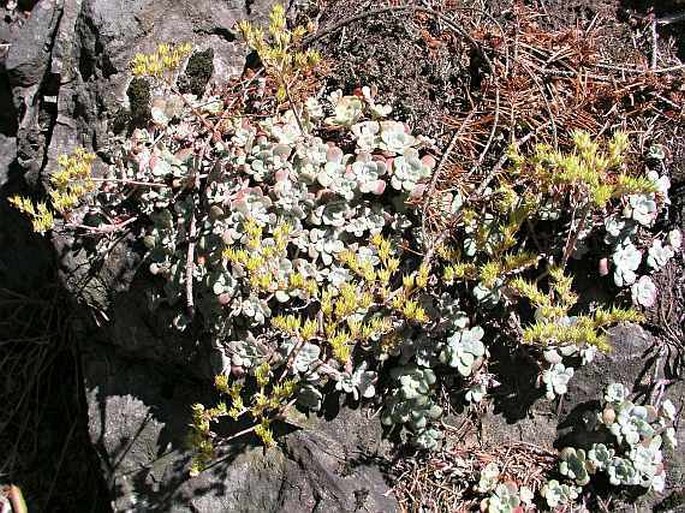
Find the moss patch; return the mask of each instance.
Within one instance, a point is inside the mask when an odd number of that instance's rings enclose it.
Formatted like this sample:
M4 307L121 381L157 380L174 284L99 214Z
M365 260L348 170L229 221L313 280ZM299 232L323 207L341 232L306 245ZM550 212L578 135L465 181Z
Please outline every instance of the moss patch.
M151 99L150 86L149 82L143 78L134 78L129 86L127 90L127 95L129 100L131 121L131 127L140 127L145 126L151 117L150 106Z
M201 52L197 52L192 55L189 60L184 74L179 78L178 82L179 88L182 93L191 93L199 97L203 95L206 86L214 71L214 66L213 61L214 53L213 49L209 48Z

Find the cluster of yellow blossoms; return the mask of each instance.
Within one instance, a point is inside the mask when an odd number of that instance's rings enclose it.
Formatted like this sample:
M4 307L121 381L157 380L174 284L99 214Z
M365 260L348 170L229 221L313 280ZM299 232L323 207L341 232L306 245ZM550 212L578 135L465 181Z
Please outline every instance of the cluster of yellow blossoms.
M43 234L54 228L55 217L53 210L63 215L77 206L84 196L95 189L95 184L92 178L91 171L95 155L87 152L82 148L76 148L71 155L61 155L58 159L59 169L51 175L49 192L52 210L45 202L34 203L31 199L17 195L9 199L10 203L31 219L34 232Z
M167 44L159 44L155 52L149 54L137 53L130 64L132 73L135 77L149 76L157 78L161 77L165 73L176 70L184 59L192 52L192 46L189 42L175 45Z

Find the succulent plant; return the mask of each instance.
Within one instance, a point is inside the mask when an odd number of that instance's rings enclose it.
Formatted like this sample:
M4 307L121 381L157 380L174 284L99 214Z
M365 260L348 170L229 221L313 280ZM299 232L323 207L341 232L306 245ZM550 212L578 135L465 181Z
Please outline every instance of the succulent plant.
M231 298L236 291L237 281L231 273L223 272L219 273L213 273L207 276L208 285L216 296L221 296ZM220 301L224 302L223 297Z
M348 268L336 265L330 265L329 272L325 275L327 280L334 289L339 290L340 286L344 283L350 283L353 279L353 274Z
M543 149L528 159L542 179L532 185L517 166L526 158L512 154L511 169L502 170L496 187L486 187L476 202L464 201L476 191L468 181L437 195L426 210L444 213L454 238L434 247L433 261L422 262L421 250L431 246L434 227L423 218L424 189L437 164L424 148L438 148L434 141L412 134L406 123L386 118L391 108L376 103L374 88L363 87L352 96L337 91L326 98L307 98L287 108L286 91L278 89L278 102L285 107L267 116L224 112L221 98L155 98L152 127L135 131L121 152L123 171L113 166L111 176L150 183L152 187L136 187L129 199L141 221L150 219L144 238L151 271L166 282L153 303L191 307L176 316L175 325L201 324L214 347L226 348L225 358L235 375L252 375L244 370L278 365L289 383L259 385L275 397L260 396L256 415L266 440L269 420L259 417L265 403L287 405L296 393L301 408L320 409L326 382L356 399L373 397L382 362L394 363L382 417L384 423L408 427L417 446L436 448L442 436L434 421L442 413L433 398L440 363L458 370L467 402L480 403L493 379L486 373L488 353L480 326L468 327L468 316L488 322L501 310L517 315L508 295L511 278L537 265L539 255L524 255L520 224L559 220L563 210L558 198L584 201L579 181L600 198L608 191L595 183L598 177L609 185L630 177L610 173L603 162L620 162L618 141L605 156L588 137L574 136L578 151L568 155ZM630 240L642 245L644 231L667 201L668 181L664 176L649 177L656 187L627 187L645 194L615 195L602 204L607 238L617 248L613 258L617 285L634 284L643 254ZM563 365L567 358L590 360L592 344L549 342L545 356L551 365L542 375L550 397L564 393L574 369ZM655 439L657 427L665 438L673 422L657 426L637 408L611 404L617 419L606 428L624 445ZM518 508L524 490L500 482L487 503L492 512ZM208 112L221 121L223 137L210 140L202 152L195 151L207 119L195 119L196 112ZM576 241L589 240L601 211L593 208L577 227ZM680 246L677 233L660 246L656 243L647 257L662 262L668 250ZM585 317L564 313L545 320L578 331ZM240 31L253 42L261 37L266 46L274 45L274 31L251 30L244 22ZM567 476L582 481L578 454L565 462ZM635 451L643 475L650 469L645 451ZM120 201L109 213L114 220L130 208ZM557 258L557 234L553 233L548 261ZM435 272L449 266L453 273L443 284ZM636 297L645 304L644 279L636 283ZM284 10L276 8L271 21L284 20ZM275 56L262 55L268 72ZM549 161L559 167L545 179ZM190 176L201 180L201 188L187 182ZM566 179L576 171L586 181ZM623 219L617 209L619 202L626 206Z
M436 354L436 347L438 343L435 339L424 334L414 336L405 338L400 348L400 363L406 364L412 361L421 367L434 368L439 364L439 359Z
M485 384L479 382L470 386L467 390L465 396L466 401L470 403L480 403L487 393L487 388Z
M614 457L606 470L611 484L615 486L632 485L638 484L638 476L636 471L632 464L629 460L618 457Z
M333 229L324 229L312 228L309 232L308 254L315 262L320 257L323 265L327 266L331 265L334 260L336 254L340 253L345 247L343 242L340 237L339 230Z
M321 348L317 345L309 343L304 343L295 357L293 365L293 369L298 372L305 374L309 372L314 364L318 361L321 353ZM289 352L294 348L294 341L289 344L284 344L284 349Z
M612 404L619 405L628 397L629 393L626 387L621 383L612 383L607 386L604 396L605 401Z
M644 176L622 174L626 136L618 132L605 150L587 134L573 133L574 150L566 153L540 144L526 157L513 148L495 181L481 190L473 179L455 180L449 191L437 186L434 198L425 198L425 185L437 163L424 149L437 150L437 142L412 134L408 124L387 117L391 108L376 103L374 87L363 87L350 96L337 91L326 98L291 98L279 80L318 56L289 47L303 35L288 30L283 7L277 6L271 16L272 28L261 31L243 22L239 29L261 56L267 74L278 83L277 108L259 99L251 112L225 111L222 97L175 97L162 82L153 101L150 129L137 129L113 158L102 193L91 207L106 219L135 219L143 224L149 270L165 284L151 296L150 304L174 306L173 324L181 330L192 324L216 348L223 348L222 373L257 379L260 390L249 404L264 442L270 439L265 410L277 411L295 398L303 409L319 410L325 390L335 388L357 399L373 397L384 361L392 366L382 417L384 424L408 427L417 446L436 448L442 436L435 422L442 412L433 397L438 375L460 384L468 402L480 403L491 384L482 327L468 327L469 317L496 327L501 312L511 316L513 326L526 317L510 294L519 276L535 311L535 323L522 329L524 339L545 369L542 378L549 398L565 393L576 361L590 362L597 347L605 348L604 318L637 318L636 311L598 309L586 316L573 299L572 276L545 279L541 290L527 281L539 266L564 262L571 239L574 257L580 256L585 242L603 238L613 249L614 282L620 287L631 286L635 302L646 307L654 303L654 283L638 274L644 252L650 269L662 268L683 244L678 229L647 247L648 231L668 201L669 179L653 171ZM562 475L584 485L593 472L607 472L616 482L661 488L664 476L661 446L675 446L674 405L666 402L659 408L636 405L613 389L597 422L605 443L592 446L587 453L572 447L562 453ZM520 511L529 491L512 483L492 483L484 506L490 511ZM576 488L551 482L546 486L548 503L565 504L577 495ZM222 136L204 142L208 119L220 119ZM568 202L588 213L563 226ZM143 56L136 58L138 72L150 71ZM457 370L461 380L439 367L443 364ZM284 55L280 74L272 71ZM544 238L535 235L544 220ZM442 239L434 231L441 229L450 236ZM270 384L268 377L284 376Z
M434 450L439 446L444 436L440 430L430 426L418 431L412 438L412 443L418 447L425 450Z
M550 349L543 351L543 356L544 360L551 364L555 364L563 362L563 357L561 356L556 348L550 348Z
M502 283L501 280L497 280L492 288L481 282L475 285L472 290L473 295L480 305L486 308L494 308L501 299L500 287Z
M369 206L362 204L357 208L355 217L349 220L343 228L347 232L352 234L357 237L361 237L366 233L375 234L380 233L387 222L385 216L383 215L382 208L377 202Z
M336 384L336 389L341 390L353 396L354 400L359 400L360 397L366 398L370 398L374 396L376 391L374 384L377 377L377 372L368 370L368 362L364 361L350 374L344 374L340 380Z
M415 148L408 148L399 156L392 160L390 175L391 174L390 182L393 188L399 191L413 192L420 181L430 176L434 163L433 161L425 158L421 159L418 152Z
M246 340L233 340L227 343L227 351L230 356L231 364L237 367L247 369L254 367L256 363L262 359L264 355L258 350L258 345L254 343L254 337L246 337Z
M594 472L601 470L607 470L615 453L614 449L609 448L604 444L596 442L588 452L587 459L591 466Z
M410 133L408 127L403 123L395 121L382 121L380 124L380 137L381 141L378 147L391 155L405 155L410 150L412 150L417 141Z
M610 431L616 438L619 444L624 441L631 446L637 445L642 438L650 438L655 435L655 430L651 425L649 421L650 415L653 415L652 408L634 405L632 402L626 400L616 408L617 415L614 422L608 426Z
M469 319L467 315L461 307L459 299L448 293L444 293L437 299L436 309L439 316L440 324L446 331L457 331L464 330L469 324Z
M330 146L323 142L321 138L315 137L311 137L297 142L295 146L295 152L293 160L293 169L296 179L307 185L315 182L321 167L326 163L328 153Z
M631 236L635 234L638 228L637 224L633 221L629 219L621 218L617 216L611 216L605 219L604 224L606 232L604 239L604 242L609 245L619 245L630 239Z
M583 486L590 481L590 477L587 468L588 463L586 457L585 451L581 449L566 448L561 451L560 457L561 459L559 470L561 474L573 480L578 486Z
M375 103L375 99L374 98L377 92L376 87L363 86L361 89L362 95L369 108L372 118L376 119L379 118L384 118L389 116L392 111L392 107Z
M254 295L249 295L239 303L235 303L232 313L234 315L240 315L244 316L252 327L264 324L267 318L271 317L271 310L265 300L261 299Z
M429 369L421 369L410 365L409 367L396 369L391 373L392 377L396 378L400 386L399 390L402 396L407 399L415 399L423 397L427 395L432 387L435 383L436 379L434 372Z
M305 100L305 108L308 115L310 119L317 120L323 119L325 117L325 113L323 107L316 97L310 97Z
M151 120L158 125L165 126L169 124L171 120L180 116L183 112L185 106L182 100L175 96L164 98L159 97L154 99L150 108Z
M608 476L611 484L617 486L639 486L661 492L665 485L665 468L663 462L662 445L667 436L672 437L675 433L672 425L674 413L672 402L668 402L666 407L638 406L629 401L627 389L621 383L612 383L606 388L604 410L598 416L601 425L605 426L614 438L614 443L593 443L585 458L584 450L573 448L565 448L562 452L561 473L575 480L576 484L584 485L589 479L589 475L604 471Z
M668 420L673 421L675 420L677 413L676 407L670 399L665 399L661 405L661 412L663 417Z
M579 353L581 360L581 365L586 365L593 361L599 350L595 345L588 344L585 346L580 348Z
M508 482L498 484L488 498L484 500L481 506L481 510L491 513L513 513L520 511L520 507L522 502L519 494L519 490L515 483Z
M670 178L666 175L659 176L659 173L653 170L647 171L647 178L652 181L657 190L657 194L661 197L661 199L665 204L669 204L670 202L668 194L671 185Z
M323 395L319 389L314 385L308 383L301 388L297 396L297 400L296 404L302 409L316 412L320 410L323 402Z
M371 152L379 148L381 143L380 134L380 124L376 121L363 121L352 126L351 129L352 133L356 139L357 147L360 152Z
M341 149L332 145L327 152L327 161L317 176L318 183L325 188L338 194L348 201L353 200L357 186L354 175L348 172L348 161L351 155L345 155Z
M662 268L674 255L674 249L668 245L664 245L660 239L655 239L652 243L648 250L647 263L650 268L657 270Z
M338 228L342 227L345 225L352 213L348 202L344 200L339 200L337 201L331 201L317 207L312 213L312 220L314 224L321 224Z
M641 486L649 487L654 476L658 474L662 469L662 464L663 458L661 450L661 437L654 437L648 446L639 445L632 448L628 456L635 470L639 474Z
M667 238L667 242L675 251L679 251L681 247L682 243L682 231L678 229L674 229L668 232Z
M644 226L651 226L656 218L658 213L658 205L654 198L650 195L639 194L641 195L630 195L628 205L625 207L623 215L627 218L632 219L640 224Z
M546 386L546 395L548 399L552 399L556 396L565 394L567 391L567 385L574 374L574 370L571 366L567 368L563 363L556 363L542 373L542 380Z
M636 272L642 260L642 253L629 241L617 247L613 254L612 259L615 266L614 277L615 284L620 287L630 285L635 282L637 276Z
M649 147L648 151L647 158L655 160L663 161L666 157L666 152L664 146L659 144L654 144Z
M663 431L662 436L664 447L670 450L674 450L678 446L678 442L676 436L675 427L669 426Z
M235 195L230 207L243 216L243 220L249 218L253 220L261 226L275 224L276 220L276 215L271 211L273 203L270 197L266 196L260 187L254 187L242 189Z
M242 171L251 176L258 183L263 182L274 175L278 171L282 169L290 169L290 165L288 159L292 149L289 145L283 144L274 144L269 141L266 136L263 135L256 138L255 143L252 147L248 155L243 159Z
M652 307L655 304L657 296L657 291L656 286L649 276L643 276L631 286L632 303L648 308Z
M477 487L478 491L483 493L491 491L495 488L498 483L500 476L500 470L497 464L493 462L491 462L481 469L479 476L479 481Z
M350 127L363 115L363 102L358 96L343 96L341 91L336 91L331 94L329 99L334 106L334 115L326 119L326 123L332 125Z
M540 494L545 498L548 506L554 510L555 509L560 506L568 506L572 505L579 495L579 490L577 487L563 483L563 484L553 478L547 482L543 487Z
M288 110L279 118L266 119L261 123L261 127L273 138L280 144L293 145L303 137L302 131L296 120L296 116L292 110Z
M381 177L387 173L387 166L384 159L373 159L370 153L366 152L360 152L357 156L355 161L351 165L351 172L361 193L372 193L376 195L381 195L385 191L386 183Z
M440 359L443 363L456 368L462 376L466 377L470 376L479 365L486 353L486 348L481 340L484 334L483 328L476 326L474 327L453 333L447 340L446 345L440 354Z
M387 399L381 419L384 425L405 424L415 433L420 434L431 422L442 414L442 409L433 402L430 396L432 388L436 380L436 376L432 370L409 365L404 367L398 367L391 370L391 375L394 385Z

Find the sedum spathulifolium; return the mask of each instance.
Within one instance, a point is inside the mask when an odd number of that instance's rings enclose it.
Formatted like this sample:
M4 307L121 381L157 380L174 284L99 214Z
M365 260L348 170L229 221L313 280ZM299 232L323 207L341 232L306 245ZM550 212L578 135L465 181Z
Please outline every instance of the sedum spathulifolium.
M154 54L135 56L132 71L153 81L152 118L146 128L137 128L111 152L114 164L106 173L93 208L113 218L136 220L149 271L162 285L149 294L151 306L170 305L177 313L173 323L180 331L199 326L225 362L214 384L221 400L212 408L194 404L191 438L196 454L193 471L198 472L216 456L215 424L221 419L246 420L266 445L274 443L272 422L286 420L289 407L318 411L328 390L357 401L381 395L383 422L391 428L408 428L413 443L426 448L438 447L442 436L435 422L442 412L435 393L445 375L461 386L468 403L481 403L497 380L488 370L489 346L496 340L523 344L540 366L540 382L551 398L565 393L575 365L590 362L595 351L609 349L607 329L617 322L641 319L634 310L598 307L582 310L567 265L569 258L581 258L585 242L598 237L614 250L610 272L617 286L636 284L636 304L646 306L655 291L638 273L665 265L680 248L680 231L645 246L643 235L666 204L667 181L664 176L629 172L623 158L629 142L621 132L607 141L595 141L579 132L564 150L541 145L530 150L512 149L507 166L489 182L455 179L449 190L432 189L431 178L436 171L433 141L413 133L405 122L391 117L392 109L376 101L373 88L363 87L354 94L305 95L297 86L319 62L321 56L298 47L307 31L288 28L281 8L273 12L267 32L245 23L240 28L267 68L266 77L254 79L256 91L240 98L260 115L235 107L235 98L182 96L174 87L174 73L191 50L187 45L162 45ZM15 200L18 207L39 221L41 232L52 228L46 208ZM499 488L488 503L492 510L517 506L509 488ZM540 223L555 227L544 239L534 235ZM573 494L560 485L549 487L556 496ZM437 218L444 225L437 231L427 221ZM502 329L504 317L511 319L510 328ZM276 91L276 102L269 103L269 92ZM93 184L79 175L89 192Z
M620 383L612 383L606 388L602 410L595 412L596 418L591 439L596 441L582 448L566 447L560 452L559 473L563 478L562 482L550 480L541 492L549 507L553 509L560 505L570 506L584 487L599 475L606 476L610 484L617 487L636 487L663 493L666 482L666 460L664 451L672 451L677 445L674 427L677 413L675 405L667 398L658 405L639 405L630 400L628 389Z

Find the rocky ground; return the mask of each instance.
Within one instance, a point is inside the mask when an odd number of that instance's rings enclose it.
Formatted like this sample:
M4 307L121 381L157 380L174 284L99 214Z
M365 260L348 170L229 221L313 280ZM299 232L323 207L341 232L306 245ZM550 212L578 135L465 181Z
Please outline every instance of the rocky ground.
M239 19L263 20L271 5L268 0L40 0L5 3L7 7L0 29L0 376L0 402L0 480L22 485L31 511L316 512L398 512L408 505L406 496L392 492L399 476L396 456L372 411L329 408L330 414L303 420L304 428L284 434L279 450L266 451L250 443L235 446L225 460L196 479L187 478L185 440L189 404L203 397L214 366L208 349L170 329L163 313L149 314L143 297L148 277L138 269L141 254L128 238L113 240L110 254L94 268L86 268L82 251L66 238L43 239L29 233L28 225L5 202L7 195L41 190L55 156L81 145L94 150L104 160L115 124L136 101L127 67L134 52L149 50L159 41L192 41L199 50L213 49L211 81L217 85L242 73L248 56L233 27ZM478 65L464 41L438 22L391 13L359 21L316 42L332 66L327 85L350 90L363 84L377 84L380 94L418 131L443 140L472 102L469 92L479 77ZM648 395L650 377L676 378L681 340L669 340L664 325L684 334L683 262L661 277L670 304L652 312L646 329L627 325L614 332L615 351L578 373L562 406L547 404L519 372L521 361L502 359L500 365L509 376L481 421L479 433L483 443L500 444L525 441L550 450L609 380L634 384ZM539 0L540 27L576 27L601 19L600 42L618 63L649 61L652 52L645 22L652 15L647 2ZM681 104L680 118L657 120L652 140L667 145L673 183L671 222L685 229L685 144ZM667 494L630 499L639 510L677 511L683 494L685 436L680 432L681 449L671 464ZM363 10L356 0L338 0L314 6L292 1L292 15L316 18L322 31ZM660 25L659 59L685 58L684 23ZM483 7L508 30L513 19L509 0L443 3ZM683 405L685 389L678 379L669 386L668 396ZM675 5L658 2L657 17L673 16ZM614 501L616 511L626 508L623 497ZM682 74L673 87L684 88Z

